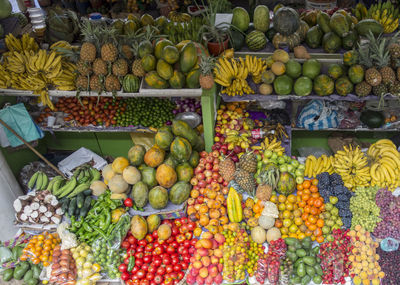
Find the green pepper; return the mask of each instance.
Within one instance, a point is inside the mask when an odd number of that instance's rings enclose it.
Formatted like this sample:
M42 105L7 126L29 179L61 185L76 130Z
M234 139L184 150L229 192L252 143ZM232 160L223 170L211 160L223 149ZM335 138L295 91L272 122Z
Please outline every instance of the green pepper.
M83 226L84 230L88 232L92 232L94 230L85 222L84 221Z
M111 223L111 213L109 210L107 213L106 211L105 218L105 224L103 228L102 229L102 230L106 230L107 228Z
M97 232L99 235L105 239L107 239L107 237L103 231L99 228L96 226L92 226L93 230Z
M135 264L135 258L134 256L130 256L129 259L128 267L127 268L128 272L129 272L134 268Z
M9 268L2 272L2 279L7 282L11 280L13 278L14 270L15 269Z

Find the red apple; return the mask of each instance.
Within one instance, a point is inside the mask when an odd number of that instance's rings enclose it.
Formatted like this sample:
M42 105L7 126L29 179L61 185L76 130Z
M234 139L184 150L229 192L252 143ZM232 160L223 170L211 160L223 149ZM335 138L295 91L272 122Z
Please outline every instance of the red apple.
M204 283L204 279L199 275L197 276L196 277L196 283L199 285L203 285Z
M211 263L210 257L208 256L203 256L201 259L201 261L204 267L208 267Z
M191 268L189 276L190 275L191 275L195 277L196 276L199 274L199 269L195 268Z
M214 255L218 258L222 258L223 257L223 253L221 249L218 248L214 250Z
M223 264L218 264L217 267L218 267L218 271L221 273L223 270Z
M217 246L219 246L217 241L214 239L212 239L212 248L215 249L219 247Z
M208 270L210 276L215 277L217 276L219 272L217 266L215 265L209 265Z
M211 264L218 264L219 262L219 258L213 255L213 256L210 257L211 261Z
M186 281L189 285L194 285L196 282L196 277L190 274L188 274Z
M213 283L213 277L212 277L209 275L205 280L205 284L208 285L212 285Z
M208 255L208 250L204 248L199 248L197 251L198 254L202 257L203 257Z
M214 282L217 284L221 284L223 281L222 275L220 274L219 274L214 278Z
M194 268L198 269L202 268L203 265L202 262L197 260L197 261L194 262L193 265Z
M208 270L208 269L204 267L200 269L199 274L200 277L205 278L209 275Z
M218 244L222 245L220 244L224 244L225 240L225 238L222 234L218 233L217 232L214 236L214 238L218 243Z

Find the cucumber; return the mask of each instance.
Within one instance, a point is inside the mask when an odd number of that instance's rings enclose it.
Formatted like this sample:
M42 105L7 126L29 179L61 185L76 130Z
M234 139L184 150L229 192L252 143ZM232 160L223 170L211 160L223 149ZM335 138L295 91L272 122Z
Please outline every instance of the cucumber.
M90 189L86 189L88 190L83 191L83 194L86 196L91 196L92 194L92 190Z
M67 213L70 202L69 198L68 200L67 198L62 204L62 209L64 213Z
M355 26L355 29L359 35L363 36L367 36L370 32L370 31L376 36L382 33L383 31L383 27L380 23L373 19L367 19L359 21Z
M92 200L91 196L87 196L85 199L83 207L80 210L79 217L85 217L90 209Z
M77 203L76 202L77 198L75 197L71 199L69 205L68 211L68 215L71 217L73 216L75 212L77 207Z
M79 193L76 198L77 198L77 206L79 209L82 208L84 203L85 197L83 193Z

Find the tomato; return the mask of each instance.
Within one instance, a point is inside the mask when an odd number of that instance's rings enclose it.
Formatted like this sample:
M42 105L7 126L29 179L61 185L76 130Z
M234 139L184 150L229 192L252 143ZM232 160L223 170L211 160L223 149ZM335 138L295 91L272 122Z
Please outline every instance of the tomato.
M126 272L125 272L121 274L121 279L125 281L129 279L130 278L130 274Z
M188 254L184 255L183 255L182 259L184 260L182 261L189 263L190 261L191 256Z
M180 219L176 219L174 222L175 225L179 227L182 225Z
M131 271L131 274L136 274L136 273L139 269L139 268L136 264Z
M144 278L146 274L144 270L141 269L137 271L136 275L138 278L139 279L143 279Z
M136 251L139 252L144 252L144 247L140 246L136 248Z
M183 244L185 248L189 248L191 245L190 240L185 240Z
M179 264L175 264L173 267L174 271L177 272L181 271L182 270L182 266Z
M168 219L166 219L162 221L162 224L167 224L172 227L172 221Z
M151 263L149 267L147 272L150 273L155 274L157 270L157 266L153 263L155 262Z
M177 280L182 280L185 275L185 273L181 271L177 273L178 277Z
M144 279L140 281L140 285L150 285L150 281L146 279Z
M128 265L129 263L129 257L128 257L124 259L124 264Z
M173 285L173 279L169 277L168 278L166 277L163 284L166 285Z
M188 224L188 218L187 217L183 217L179 219L181 220L181 222L183 225Z
M177 243L183 243L185 240L185 236L182 234L180 234L176 236L176 239Z
M182 255L184 250L185 250L185 247L182 245L178 247L177 252L181 255Z
M150 265L146 263L144 263L141 268L143 270L146 272L148 271Z
M165 267L158 267L156 273L159 275L163 276L164 275L166 271Z
M162 260L162 262L164 265L168 265L171 264L172 261L170 257L168 256L164 256Z
M145 247L145 251L148 252L152 252L154 248L155 247L151 244L147 244Z
M119 265L118 270L122 273L126 272L127 270L127 265L123 263Z
M181 263L180 262L179 258L172 258L171 264L173 265L177 264Z
M185 224L183 225L182 225L180 229L179 229L181 233L187 233L189 231L188 226L189 225Z
M146 279L150 281L154 280L155 275L153 274L155 273L150 273L150 272L146 274Z
M134 285L134 282L132 280L128 280L124 283L127 285Z
M139 258L138 257L135 261L135 265L139 267L140 267L144 264L143 259Z
M178 227L174 226L172 228L172 236L175 236L179 234L179 230Z
M179 246L178 242L177 241L173 241L173 243L172 241L170 245L174 248L178 248Z
M179 259L179 254L178 253L174 253L170 255L171 259Z
M169 277L173 279L174 280L176 280L178 276L176 272L171 272L173 273L170 273Z
M151 282L150 280L150 285L157 285L157 283L152 280Z
M188 263L186 262L182 262L181 265L183 270L186 270L188 267Z
M136 244L137 240L134 236L129 236L128 238L128 242L131 244Z
M174 240L175 242L175 240L174 236L172 236L166 240L166 243L169 244L173 242Z
M138 259L142 259L144 257L144 253L142 252L136 252L135 254L135 258Z
M128 241L124 241L121 243L121 247L127 249L130 247L130 243Z
M197 227L196 226L195 222L191 221L189 221L187 227L188 225L188 230L191 231L195 231L193 230Z
M177 285L179 282L177 279L175 280L173 280L173 285Z
M155 274L154 281L156 284L161 284L163 281L163 277L161 275L157 274L156 276Z
M131 208L133 206L133 202L131 198L126 198L124 201L124 205L127 207Z
M165 267L167 273L170 273L174 271L174 269L173 265L167 265L166 268Z
M129 249L136 249L137 248L137 244L130 244Z
M145 247L147 243L145 239L143 239L141 240L137 243L141 246Z
M145 238L148 243L152 243L154 240L153 236L149 234L147 234Z
M153 259L153 263L154 263L156 267L158 267L162 264L162 260L161 257L157 256L154 256Z
M147 255L143 257L143 262L146 263L151 263L152 259L152 256L148 255Z
M171 254L175 252L175 250L171 245L167 247L166 252L169 254Z
M155 229L155 231L153 231L152 236L156 241L158 238L158 233Z
M191 232L186 232L185 235L186 240L191 240L193 237L193 233Z
M155 247L152 253L152 254L156 256L160 255L164 252L163 247L159 246L157 247Z
M191 244L192 247L193 245L193 248L196 244L198 240L198 239L195 238L195 239L190 240Z

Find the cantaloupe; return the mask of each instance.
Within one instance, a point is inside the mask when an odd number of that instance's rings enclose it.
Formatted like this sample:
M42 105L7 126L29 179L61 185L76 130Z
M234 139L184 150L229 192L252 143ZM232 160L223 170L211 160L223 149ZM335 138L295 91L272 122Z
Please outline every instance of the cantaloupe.
M129 160L123 157L118 157L113 161L112 166L112 168L115 173L122 174L123 170L127 167L129 166Z
M127 190L129 186L127 182L123 179L122 175L118 174L115 174L108 182L108 186L111 191L111 192L120 194L121 193L125 193Z
M254 227L251 231L251 236L253 241L257 243L262 244L267 240L267 234L265 230L262 227L258 226L256 227Z
M96 196L100 196L101 195L107 190L107 186L104 182L97 180L98 181L93 181L90 186L91 191L92 189L92 194Z
M112 177L115 176L116 173L114 172L112 168L112 164L109 164L105 166L102 170L102 175L104 180L107 181L111 180Z
M128 184L133 185L140 181L141 179L141 174L139 170L135 167L133 166L129 166L125 168L122 173L123 178Z

